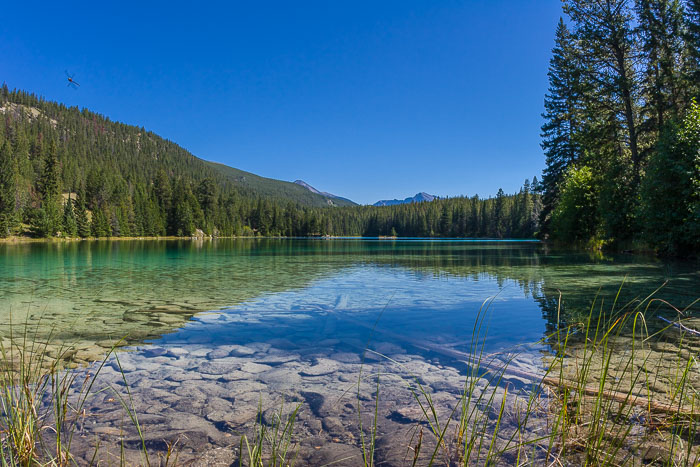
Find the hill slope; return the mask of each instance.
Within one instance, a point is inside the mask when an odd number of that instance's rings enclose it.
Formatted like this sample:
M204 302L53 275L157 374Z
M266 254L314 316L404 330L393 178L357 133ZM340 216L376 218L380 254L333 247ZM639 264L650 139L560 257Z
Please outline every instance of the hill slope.
M54 134L59 141L59 159L61 163L61 174L64 190L72 189L93 170L112 170L128 181L153 179L159 170L163 170L172 178L184 176L198 182L206 178L213 178L217 183L235 188L244 196L260 197L319 207L339 205L349 205L322 194L315 194L293 183L262 177L224 165L203 160L178 145L142 128L111 121L103 116L84 109L71 108L22 92L9 92L5 86L0 94L0 116L26 129L28 143L31 147L39 136L45 137Z
M294 184L301 186L313 193L321 195L327 197L331 199L334 205L341 206L354 206L358 204L346 198L341 197L328 192L322 192L318 190L312 186L302 180L295 180Z
M92 112L45 101L27 93L9 90L4 85L0 91L0 236L31 235L39 237L129 237L175 235L252 236L309 236L326 235L480 237L532 236L537 227L539 195L531 191L529 181L518 194L506 195L500 190L496 198L483 199L462 197L384 207L362 206L328 207L351 202L298 184L273 180L197 158L179 146L139 127L120 124Z
M356 204L351 201L327 193L315 192L306 189L306 188L295 183L262 177L249 172L244 171L219 163L204 161L209 166L213 168L241 189L250 191L271 198L291 200L303 205L320 207L329 206L350 206Z

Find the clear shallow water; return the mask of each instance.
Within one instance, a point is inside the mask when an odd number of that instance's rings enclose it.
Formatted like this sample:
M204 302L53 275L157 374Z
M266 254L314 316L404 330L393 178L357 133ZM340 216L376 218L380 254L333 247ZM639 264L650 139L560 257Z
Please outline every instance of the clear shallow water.
M622 301L648 294L666 283L658 295L681 309L700 296L700 271L697 263L666 263L649 258L626 255L611 257L546 250L541 244L528 242L492 242L449 240L374 240L342 239L326 240L242 239L210 241L133 241L61 243L0 244L0 333L7 334L10 324L38 323L57 340L107 344L126 335L128 343L150 342L178 329L175 339L186 339L189 332L199 332L197 324L186 325L197 312L222 309L226 317L241 310L283 310L330 307L354 316L371 315L385 309L381 322L398 332L425 333L436 339L460 339L470 330L481 303L490 297L496 297L491 309L494 322L488 333L499 345L540 339L555 317L558 291L562 291L564 317L584 314L597 294L610 300L624 281Z
M596 294L611 302L622 283L621 303L647 295L666 282L658 296L683 309L700 296L700 269L695 262L666 263L649 258L626 255L612 257L548 250L540 243L441 240L279 239L234 239L211 241L136 241L12 244L0 244L0 331L5 338L25 321L38 328L37 339L75 346L78 363L99 359L114 341L126 336L129 352L120 354L121 364L154 440L187 434L192 452L229 445L231 433L243 429L254 420L261 397L272 406L281 397L303 402L307 410L301 419L310 439L322 432L325 438L316 441L323 446L335 439L349 449L357 446L356 412L340 402L358 378L362 357L372 364L372 370L392 375L383 385L391 395L386 401L388 432L410 419L410 413L396 413L394 408L411 402L404 385L406 375L417 375L449 405L462 386L466 367L449 351L467 352L475 321L485 300L494 297L487 314L486 352L509 350L516 344L536 342L555 327L559 292L563 295L562 320L571 320L586 315ZM92 409L97 415L93 433L107 435L124 416L103 394L95 399ZM545 346L528 346L521 363L535 372ZM120 385L119 365L114 362L102 372L107 384ZM363 352L367 346L392 360ZM671 315L664 306L657 311Z

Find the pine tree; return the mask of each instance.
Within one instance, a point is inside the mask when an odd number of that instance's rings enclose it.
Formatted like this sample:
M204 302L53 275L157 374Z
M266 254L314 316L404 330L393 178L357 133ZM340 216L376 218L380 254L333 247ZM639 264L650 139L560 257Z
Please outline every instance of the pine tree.
M197 217L198 203L192 192L190 185L182 178L176 181L172 194L172 199L168 227L169 234L179 236L191 236L197 227L195 223L195 218Z
M505 200L505 195L501 187L499 189L495 200L493 218L493 236L497 238L503 238L507 235L506 223Z
M641 49L644 62L644 73L642 82L643 100L642 115L646 118L639 130L652 133L648 150L652 150L667 120L678 116L681 109L682 87L680 74L684 49L684 44L681 38L683 27L683 9L679 0L637 0L637 14L638 20L637 33L642 43Z
M549 88L545 98L545 112L543 116L546 121L542 128L542 146L546 159L546 167L543 174L544 208L541 215L542 234L547 232L551 213L559 198L560 185L566 169L577 160L580 151L576 142L576 135L579 125L579 110L581 98L581 84L582 74L575 48L575 41L561 17L556 32L555 45L548 72Z
M533 217L534 205L531 192L531 186L530 182L527 178L524 182L522 191L519 199L518 214L518 236L522 238L527 238L533 236L537 227L536 218Z
M93 214L92 218L91 229L92 236L97 237L111 237L111 230L109 221L110 217L110 214L103 205L97 208L98 209L93 210Z
M453 223L452 224L453 218L452 213L447 203L444 203L441 211L440 222L440 236L450 236Z
M13 160L11 147L9 141L5 140L0 147L0 237L5 237L11 235L14 230L16 222L16 215L15 211L16 207L16 174L15 165Z
M62 229L64 236L71 237L76 237L78 232L78 228L76 218L73 207L73 202L69 195L69 197L64 206Z
M166 213L171 209L172 190L170 180L164 170L162 169L158 171L158 172L154 182L154 188L155 194L162 212Z
M91 232L91 228L86 209L86 197L84 184L80 184L77 195L75 210L75 214L77 231L77 235L83 238L89 237Z
M688 102L693 97L700 100L700 0L686 0L685 29L684 39L685 41L685 58L683 68L684 83L687 90L686 94Z
M56 143L53 139L50 143L44 159L44 168L42 176L39 182L38 190L41 195L41 207L34 213L32 221L32 230L38 235L44 237L49 237L54 236L59 232L62 223L59 200L60 196L58 169L57 147Z
M564 9L575 25L574 34L581 49L582 69L586 72L583 78L586 82L595 83L595 91L587 91L587 112L609 128L605 132L606 138L613 138L612 141L599 141L603 146L613 143L619 152L629 151L635 179L639 177L643 161L639 146L639 120L637 102L640 92L639 79L634 61L639 54L637 43L632 27L632 12L629 0L609 0L600 2L587 0L565 0ZM601 140L601 128L596 128L591 133L590 147L596 149L595 140Z

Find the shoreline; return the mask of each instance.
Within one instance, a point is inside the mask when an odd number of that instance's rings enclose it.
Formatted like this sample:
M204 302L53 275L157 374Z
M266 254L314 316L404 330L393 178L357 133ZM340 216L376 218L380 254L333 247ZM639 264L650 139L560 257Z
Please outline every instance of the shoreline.
M501 241L526 242L546 244L548 243L538 239L524 239L514 238L502 239L486 237L480 238L446 237L394 237L380 236L374 237L352 236L313 236L299 237L277 236L188 236L184 237L172 236L150 236L128 237L78 237L74 238L70 237L60 237L40 238L20 236L9 236L11 237L0 238L0 244L45 243L64 243L86 241L122 241L145 240L207 240L230 239L318 239L322 240L343 239L365 239L390 241L403 240L452 240Z

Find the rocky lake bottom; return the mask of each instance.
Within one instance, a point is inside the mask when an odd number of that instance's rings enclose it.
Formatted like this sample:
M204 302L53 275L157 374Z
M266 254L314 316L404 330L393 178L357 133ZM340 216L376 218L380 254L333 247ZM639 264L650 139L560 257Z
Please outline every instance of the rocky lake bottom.
M700 337L677 338L679 332L657 319L656 314L673 320L682 315L689 327L700 328L696 298L700 278L696 264L666 264L635 257L609 258L547 251L537 244L516 242L333 240L263 240L207 242L164 241L3 246L0 250L0 343L6 349L25 339L50 360L63 355L75 377L73 401L92 380L90 395L72 422L75 429L71 450L79 464L120 465L162 465L170 447L183 465L233 465L248 454L242 436L252 442L261 426L273 427L298 408L288 458L297 457L296 465L361 465L372 448L375 465L427 465L435 452L437 465L451 465L460 454L457 443L460 414L469 411L469 434L498 431L496 439L483 438L469 464L482 465L489 452L502 451L497 464L530 463L537 465L546 461L552 423L551 400L556 387L542 388L537 381L549 369L557 347L543 338L557 330L560 323L579 323L587 317L593 300L613 298L624 282L620 303L637 302L668 281L655 303L647 308L649 332L666 340L645 345L643 360L630 366L638 372L682 351L695 356L700 350ZM630 450L632 458L651 463L664 451L668 431L651 432L644 426L645 414L637 410L620 423L650 451ZM633 390L665 402L670 386L658 379L634 381ZM631 341L620 336L611 371L613 381L620 380ZM700 372L695 364L687 377L691 388L700 391ZM581 349L571 344L566 361L574 363ZM485 359L484 371L471 358L480 355ZM462 404L466 386L475 400ZM678 373L671 359L666 370ZM687 440L696 451L700 440ZM370 442L376 425L376 443Z
M357 465L362 463L361 424L365 437L369 438L376 413L378 433L375 456L379 465L404 465L412 456L419 429L425 430L425 444L429 446L426 418L418 401L422 396L417 383L431 396L443 424L452 415L463 393L468 365L435 352L427 352L412 345L385 341L380 333L370 340L368 328L349 325L329 312L317 311L313 315L299 312L292 314L266 313L208 314L198 318L203 332L190 331L186 341L165 342L117 353L99 373L97 387L110 387L123 395L128 384L147 447L162 454L167 450L167 443L177 443L179 461L196 465L230 465L238 459L241 434L252 437L257 418L270 425L279 409L287 414L300 403L293 440L300 451L298 465ZM141 439L112 390L107 390L89 398L79 440L85 463L93 458L95 447L99 444L99 459L118 461L123 449L130 464L142 462ZM211 345L205 329L209 325L230 324L232 319L239 325L269 324L268 332L241 344ZM519 355L510 365L536 373L542 370L536 353ZM509 380L510 386L524 388L526 382L515 377ZM505 385L495 388L496 406L503 396ZM488 383L485 377L477 386L485 390ZM432 448L422 451L429 459Z

